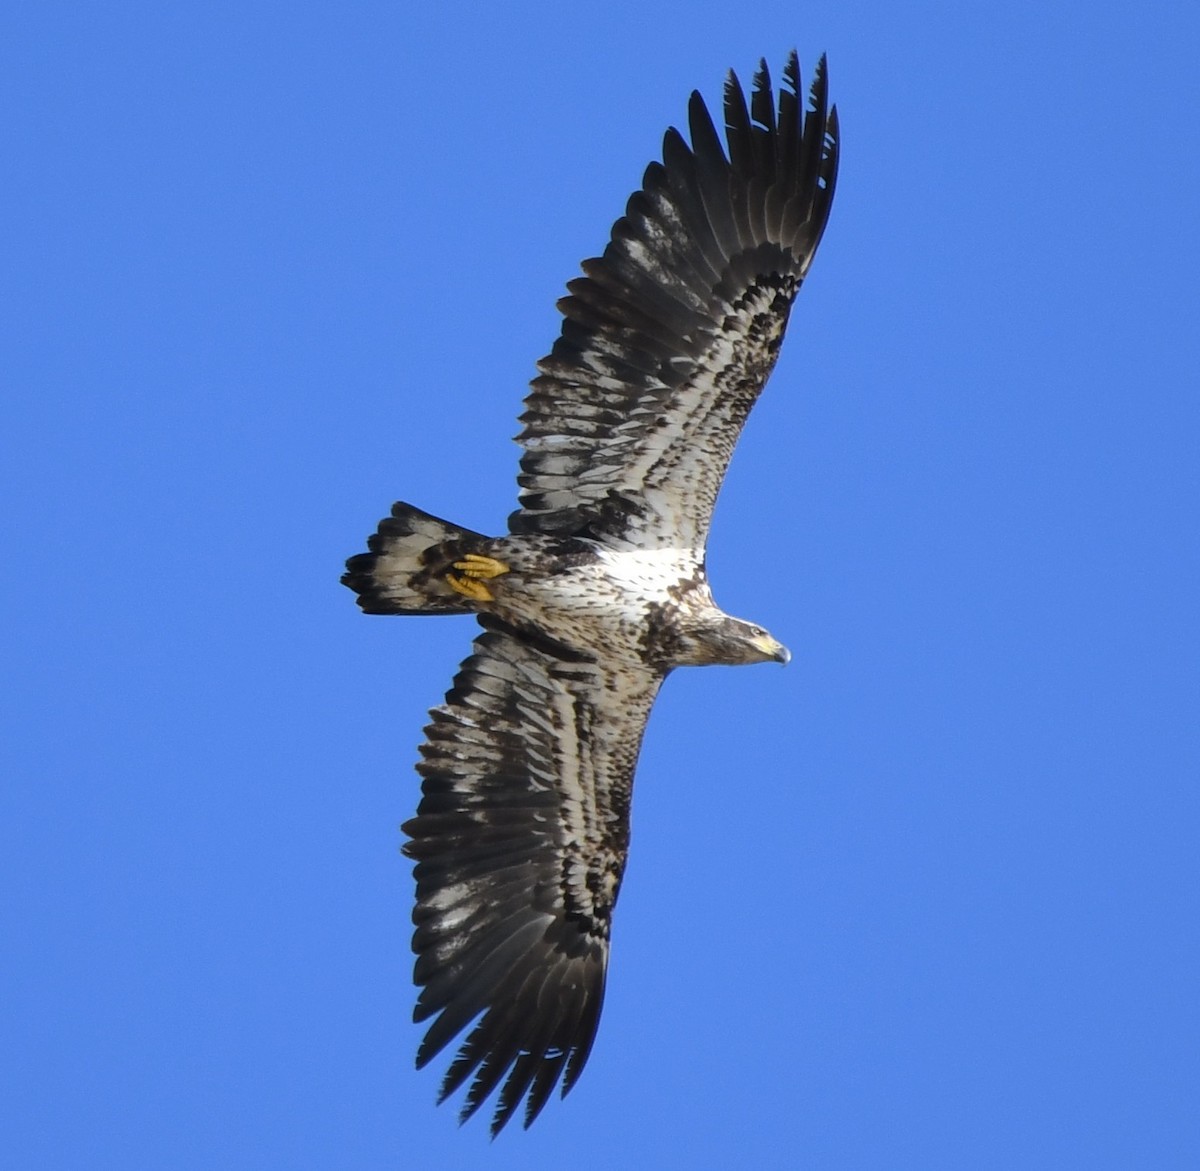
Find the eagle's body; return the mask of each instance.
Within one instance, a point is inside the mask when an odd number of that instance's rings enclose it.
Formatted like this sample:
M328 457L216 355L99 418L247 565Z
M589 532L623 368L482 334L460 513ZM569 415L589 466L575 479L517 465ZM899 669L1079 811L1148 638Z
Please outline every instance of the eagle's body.
M520 628L540 624L564 645L581 654L639 665L662 661L664 648L655 644L652 615L678 597L682 603L702 604L702 574L692 558L676 550L613 550L592 542L520 535L497 541L494 556L512 568L512 574L496 579L489 587L496 597L490 612Z
M774 365L792 302L820 241L832 198L837 162L837 112L827 109L823 60L816 73L808 111L799 110L799 74L793 53L775 109L765 65L757 73L749 106L735 77L725 85L727 160L700 96L691 97L691 149L676 131L667 132L663 164L652 164L601 258L589 261L561 304L564 329L525 402L520 504L506 536L489 538L399 503L343 577L368 613L475 614L484 629L429 726L422 754L423 796L405 850L416 862L416 1020L432 1020L417 1057L421 1066L474 1022L442 1085L443 1098L470 1079L464 1118L500 1086L492 1131L502 1128L524 1099L527 1126L561 1078L564 1094L575 1082L590 1052L603 996L610 926L627 854L633 775L648 714L664 678L675 666L787 661L787 651L762 629L721 612L708 590L704 553L713 506L739 431Z

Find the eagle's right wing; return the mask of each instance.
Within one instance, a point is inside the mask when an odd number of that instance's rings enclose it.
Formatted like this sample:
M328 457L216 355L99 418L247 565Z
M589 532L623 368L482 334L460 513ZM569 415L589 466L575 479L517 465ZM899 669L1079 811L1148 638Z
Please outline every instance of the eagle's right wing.
M417 1055L418 1068L425 1065L471 1022L477 1021L447 1072L439 1101L473 1077L461 1117L469 1117L502 1081L491 1132L499 1132L525 1098L525 1126L530 1125L561 1078L563 1095L574 1085L591 1050L604 993L611 916L626 862L632 777L646 721L663 676L633 665L618 672L589 660L566 660L510 631L490 628L478 638L443 705L434 709L422 753L423 796L416 817L406 824L406 853L416 861L415 980L422 988L413 1017L420 1022L434 1016Z
M715 499L744 422L772 370L794 299L821 240L833 198L838 158L837 110L828 107L824 58L814 74L807 111L802 107L798 64L794 52L787 63L776 106L765 63L756 75L749 102L732 74L724 89L727 157L702 99L694 93L689 108L691 147L675 129L667 132L662 163L652 163L601 257L588 261L559 306L565 317L562 332L524 404L519 508L509 519L511 532L590 536L608 544L703 551Z

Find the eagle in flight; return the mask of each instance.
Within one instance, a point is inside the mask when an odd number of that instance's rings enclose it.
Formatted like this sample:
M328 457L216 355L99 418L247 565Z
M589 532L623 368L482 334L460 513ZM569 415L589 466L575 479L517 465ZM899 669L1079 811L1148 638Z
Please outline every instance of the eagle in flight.
M421 1068L472 1024L442 1082L440 1101L469 1081L461 1118L469 1118L496 1089L493 1136L523 1107L528 1127L558 1083L564 1096L576 1082L591 1051L604 994L612 917L628 853L632 780L648 715L664 678L677 666L788 661L788 651L762 627L721 612L706 580L705 547L714 503L739 434L774 365L794 298L811 264L829 215L838 164L837 109L828 107L825 60L819 61L804 108L797 57L791 53L776 97L764 62L755 74L749 100L732 72L724 86L725 151L703 100L693 92L688 111L691 145L673 127L665 135L662 162L651 163L601 257L587 260L559 304L563 329L524 402L518 505L505 536L488 537L398 502L342 578L370 614L474 614L482 629L441 705L433 709L417 768L424 781L417 815L404 825L406 854L415 861L415 1021L431 1021L416 1058Z

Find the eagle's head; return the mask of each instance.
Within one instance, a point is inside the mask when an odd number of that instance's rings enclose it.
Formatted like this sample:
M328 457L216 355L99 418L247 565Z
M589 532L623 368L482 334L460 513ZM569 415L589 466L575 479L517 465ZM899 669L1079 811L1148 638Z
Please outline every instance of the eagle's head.
M728 615L715 608L710 612L697 616L677 629L672 657L675 665L740 665L771 661L787 664L790 659L790 652L761 626Z

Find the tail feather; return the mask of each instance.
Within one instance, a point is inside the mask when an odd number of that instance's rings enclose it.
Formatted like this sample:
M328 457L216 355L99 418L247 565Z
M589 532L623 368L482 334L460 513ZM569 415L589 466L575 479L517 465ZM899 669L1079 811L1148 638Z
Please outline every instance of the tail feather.
M368 541L369 552L355 555L348 559L341 581L358 595L358 603L364 612L375 614L464 614L474 612L473 603L446 585L444 573L455 559L486 540L482 535L437 518L403 502L398 502Z

